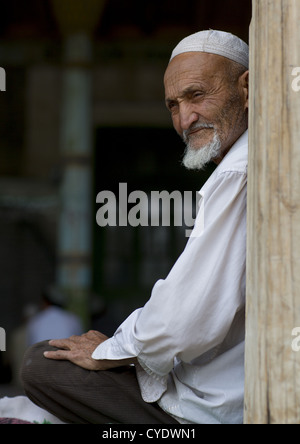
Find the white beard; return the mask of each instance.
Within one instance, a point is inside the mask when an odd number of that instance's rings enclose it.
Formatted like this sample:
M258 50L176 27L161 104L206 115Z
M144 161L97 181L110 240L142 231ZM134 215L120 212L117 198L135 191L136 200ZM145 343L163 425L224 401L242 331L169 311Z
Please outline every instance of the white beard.
M190 143L187 143L185 152L182 164L188 169L191 170L201 170L209 163L214 159L220 157L221 151L221 142L219 136L215 130L214 136L212 141L200 149L196 149L192 147Z

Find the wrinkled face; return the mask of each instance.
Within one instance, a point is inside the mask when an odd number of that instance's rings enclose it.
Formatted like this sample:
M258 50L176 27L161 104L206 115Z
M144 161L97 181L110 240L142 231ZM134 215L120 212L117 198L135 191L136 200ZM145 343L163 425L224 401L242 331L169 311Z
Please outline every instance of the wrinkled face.
M174 127L179 135L183 138L187 146L187 157L204 156L205 160L202 165L200 160L199 169L213 159L217 164L222 160L232 146L247 128L248 88L248 72L234 80L230 74L231 61L221 56L197 52L191 52L176 56L170 63L166 71L164 80L166 104L171 114Z

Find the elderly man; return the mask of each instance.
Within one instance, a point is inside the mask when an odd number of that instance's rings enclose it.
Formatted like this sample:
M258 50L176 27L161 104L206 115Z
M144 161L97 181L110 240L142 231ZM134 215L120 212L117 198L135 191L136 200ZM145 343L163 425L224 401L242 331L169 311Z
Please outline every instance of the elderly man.
M164 78L167 107L170 111L175 129L187 144L183 164L190 169L200 169L213 160L218 166L201 190L200 207L194 230L184 251L165 280L158 281L153 289L151 297L144 307L133 312L110 338L94 330L82 336L40 343L30 349L25 356L22 373L26 394L36 403L67 422L96 423L166 424L187 423L194 424L243 423L245 308L246 216L248 97L248 46L232 34L211 30L194 34L184 39L174 50Z

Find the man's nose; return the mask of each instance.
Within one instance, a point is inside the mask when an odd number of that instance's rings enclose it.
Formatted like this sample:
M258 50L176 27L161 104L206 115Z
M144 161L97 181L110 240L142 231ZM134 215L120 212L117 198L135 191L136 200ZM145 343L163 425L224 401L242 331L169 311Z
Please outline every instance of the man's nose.
M197 112L189 104L181 103L179 107L179 112L180 126L182 131L184 131L188 130L191 126L193 124L199 120L199 116Z

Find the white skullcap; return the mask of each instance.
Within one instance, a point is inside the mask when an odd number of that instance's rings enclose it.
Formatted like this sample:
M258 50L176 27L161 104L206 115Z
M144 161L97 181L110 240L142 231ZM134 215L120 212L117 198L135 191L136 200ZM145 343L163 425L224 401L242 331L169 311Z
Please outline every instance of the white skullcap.
M248 69L249 67L249 46L239 38L230 33L212 30L202 31L191 35L185 38L177 45L172 54L170 61L175 57L180 54L188 52L202 52L220 55L236 62Z

